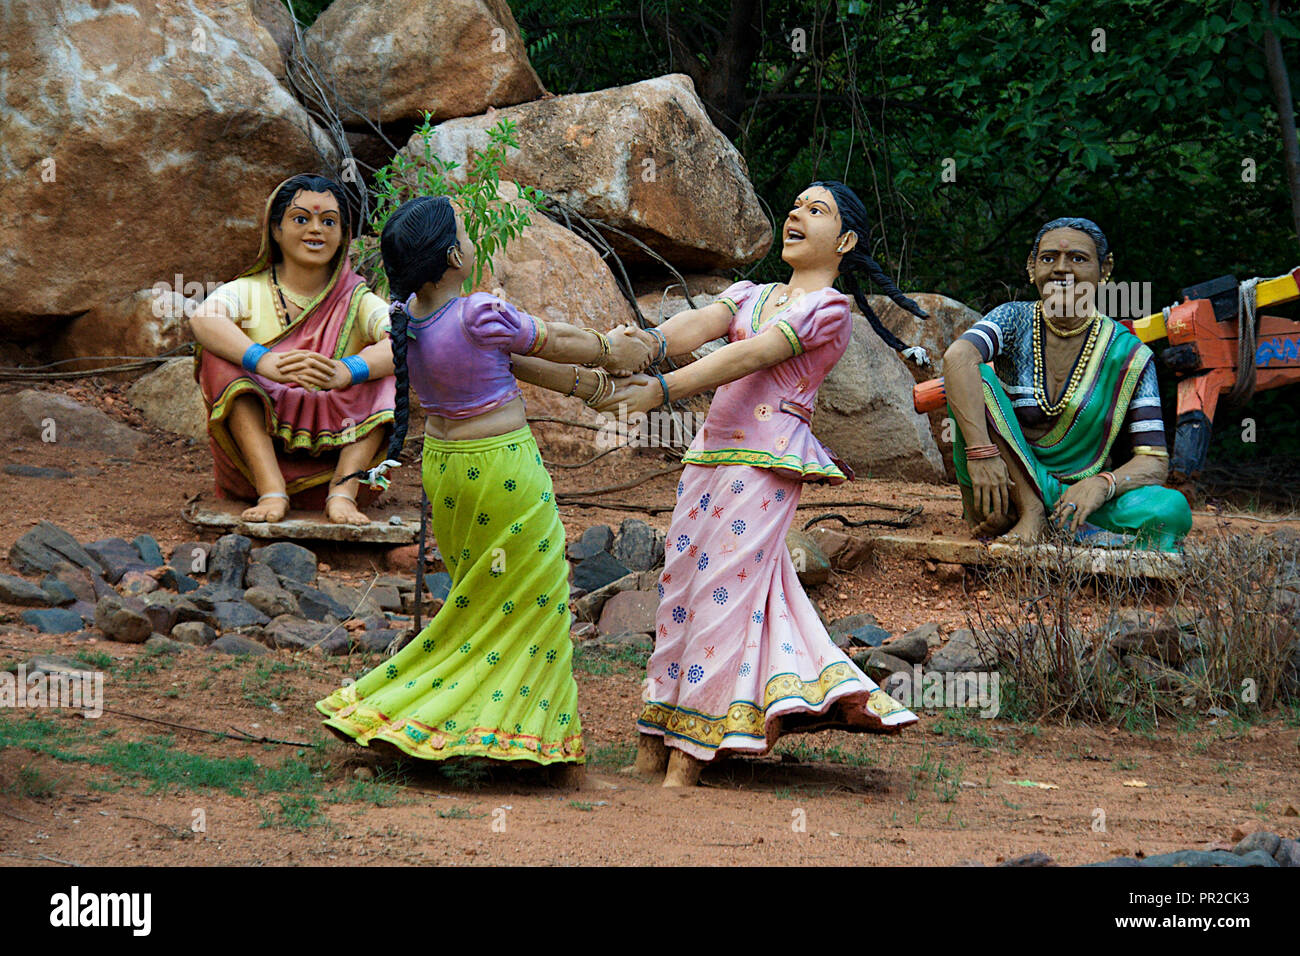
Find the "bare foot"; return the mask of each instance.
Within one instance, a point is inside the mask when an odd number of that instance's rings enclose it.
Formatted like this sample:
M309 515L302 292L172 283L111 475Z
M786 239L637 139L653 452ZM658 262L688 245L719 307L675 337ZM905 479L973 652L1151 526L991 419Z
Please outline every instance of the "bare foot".
M649 782L653 782L664 775L669 761L668 750L660 736L644 733L639 736L637 757L633 765L621 769L619 773Z
M241 514L241 520L248 522L277 522L283 520L289 510L289 502L286 498L276 497L267 497L259 500L257 504L244 510Z
M1033 545L1038 543L1046 536L1047 528L1045 513L1042 509L1027 509L1025 513L1015 525L1005 534L998 538L999 542L1007 544L1024 545Z
M704 765L704 761L699 760L677 749L673 749L668 761L667 772L662 786L666 788L691 787L697 785L700 773Z
M1000 514L989 517L972 528L972 537L994 537L1002 534L1013 526L1014 519L1011 515Z
M324 513L327 519L333 523L355 525L364 525L370 523L370 519L359 511L354 501L346 497L336 496L328 499L325 504Z

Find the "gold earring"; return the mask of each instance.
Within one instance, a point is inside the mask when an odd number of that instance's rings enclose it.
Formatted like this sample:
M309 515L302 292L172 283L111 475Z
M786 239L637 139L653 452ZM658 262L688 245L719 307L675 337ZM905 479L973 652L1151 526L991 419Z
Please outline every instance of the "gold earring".
M837 247L837 253L843 254L845 250L844 251L844 246L845 240L841 240Z

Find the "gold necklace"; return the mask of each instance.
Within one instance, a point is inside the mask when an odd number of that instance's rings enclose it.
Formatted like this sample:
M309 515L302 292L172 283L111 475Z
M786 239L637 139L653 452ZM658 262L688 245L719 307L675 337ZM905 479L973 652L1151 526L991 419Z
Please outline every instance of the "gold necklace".
M1041 299L1036 304L1036 313L1050 331L1061 338L1071 338L1082 334L1088 331L1100 316L1095 310L1085 323L1074 329L1063 329L1053 323L1046 315L1043 309Z
M271 274L273 283L280 296L297 306L300 310L305 311L319 293L312 295L300 295L285 287L278 279L274 266L272 266Z
M1040 322L1032 322L1033 336L1032 340L1033 362L1033 381L1035 402L1047 417L1056 417L1068 406L1084 376L1092 354L1095 349L1101 324L1095 320L1099 316L1095 315L1083 329L1089 331L1089 335L1075 363L1073 371L1060 399L1054 403L1049 400L1046 379L1046 359L1042 338ZM1047 324L1040 301L1035 304L1035 319L1043 319L1043 324Z

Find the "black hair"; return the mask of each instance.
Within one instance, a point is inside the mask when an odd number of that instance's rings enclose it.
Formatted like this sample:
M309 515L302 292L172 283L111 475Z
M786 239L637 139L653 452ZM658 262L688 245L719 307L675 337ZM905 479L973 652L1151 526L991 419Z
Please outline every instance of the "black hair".
M390 329L396 381L394 428L386 458L396 460L404 445L409 423L409 379L406 356L410 315L405 304L407 299L426 284L438 282L446 272L449 252L457 246L457 225L454 210L448 197L421 196L403 203L389 217L381 232L380 249L393 303L390 313Z
M1043 225L1039 230L1034 240L1030 255L1030 261L1036 259L1042 238L1049 231L1060 228L1068 228L1083 232L1093 239L1096 249L1099 263L1105 260L1110 251L1109 243L1104 233L1096 223L1086 218L1068 217L1055 219Z
M924 320L929 315L913 300L903 294L869 253L871 226L866 208L857 195L844 182L832 181L815 181L809 185L826 189L832 194L840 215L842 226L841 235L851 231L857 235L857 241L853 249L843 255L840 268L843 287L854 299L862 312L881 339L894 350L901 352L909 347L883 325L872 309L858 279L857 273L863 272L872 280L897 304L906 311Z
M285 181L277 190L271 201L268 226L279 226L292 201L299 191L331 193L338 202L344 241L336 255L347 255L346 240L351 234L351 210L346 194L340 185L327 177L313 174L298 174ZM273 234L268 236L270 244L270 262L275 263L281 262L284 256Z

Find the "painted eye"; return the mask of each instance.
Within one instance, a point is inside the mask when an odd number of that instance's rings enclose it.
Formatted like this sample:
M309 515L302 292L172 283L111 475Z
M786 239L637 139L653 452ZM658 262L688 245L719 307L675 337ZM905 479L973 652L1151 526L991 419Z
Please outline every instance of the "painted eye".
M326 218L324 221L324 225L327 227L332 228L336 225L336 220L332 218Z

